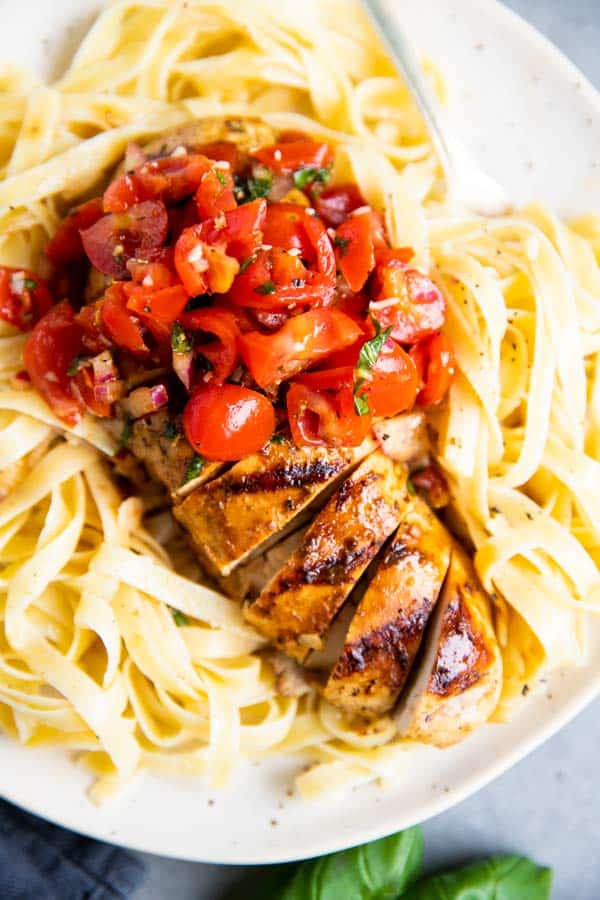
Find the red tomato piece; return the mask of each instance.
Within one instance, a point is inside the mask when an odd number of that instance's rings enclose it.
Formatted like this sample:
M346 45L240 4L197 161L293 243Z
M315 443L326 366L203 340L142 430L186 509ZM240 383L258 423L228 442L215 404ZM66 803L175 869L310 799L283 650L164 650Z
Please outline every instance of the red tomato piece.
M338 227L334 241L337 264L352 291L360 291L364 285L369 275L375 266L374 244L372 235L370 211L366 210L351 216Z
M355 322L343 313L335 309L316 309L291 318L276 333L267 335L257 332L250 332L240 337L240 348L242 356L255 381L264 389L271 389L334 352L354 343L362 332Z
M58 228L55 234L45 249L45 254L51 261L62 264L72 262L84 256L85 254L80 232L89 228L97 222L103 215L103 198L97 197L77 207L69 213Z
M102 331L114 344L122 349L134 354L141 354L145 355L148 351L140 325L127 309L127 296L124 291L124 283L116 282L109 287L105 293L100 309L100 323Z
M455 359L450 342L444 334L437 333L420 342L411 349L410 354L416 367L422 386L417 399L419 405L425 407L439 403L444 399L450 387L456 371Z
M263 228L263 240L265 244L274 246L288 250L298 250L301 257L309 262L313 262L316 257L316 251L314 245L304 227L304 222L308 217L303 208L297 204L282 202L269 204Z
M347 388L353 389L354 379L354 365L342 365L332 368L328 368L320 370L302 373L294 381L303 384L316 391L340 391Z
M131 275L134 284L143 286L150 290L158 290L169 287L179 282L172 268L172 253L169 253L163 262L158 261L144 262L140 260L130 260L127 265L127 269Z
M66 299L50 309L36 325L25 343L23 354L24 364L34 386L44 397L51 408L62 421L71 426L80 421L82 413L82 407L73 394L67 371L74 357L79 354L82 348L82 330L75 320L75 312Z
M195 201L200 219L206 219L215 217L222 213L228 212L238 207L234 195L234 183L232 175L229 171L210 169L203 177L195 193Z
M436 332L444 323L446 306L444 297L435 283L426 275L397 261L393 261L376 266L375 297L369 308L371 313L383 329L392 328L391 336L402 343L412 343Z
M240 152L238 147L235 143L227 141L215 141L200 146L196 148L198 153L207 157L211 160L229 162L231 172L236 173L242 168L243 160L243 156Z
M303 224L306 233L316 256L316 260L317 270L333 284L336 277L336 261L332 243L323 223L316 217L305 212Z
M0 318L23 331L30 329L52 306L53 300L45 281L29 270L5 267L0 266Z
M295 140L260 148L252 155L264 165L278 173L291 173L303 168L327 168L331 166L334 156L333 150L329 144L316 142L309 140Z
M144 201L159 199L167 203L177 203L193 193L200 183L203 176L211 167L211 162L207 157L200 154L183 154L175 156L168 156L146 161L132 172L120 176L111 183L103 195L105 212L121 213Z
M262 230L267 212L267 202L263 199L259 199L232 209L224 214L224 221L211 219L202 223L201 235L203 240L209 243L226 249L228 255L233 257L240 261L250 256L256 251L263 241L263 235Z
M354 410L352 391L350 387L337 391L319 391L299 382L295 382L290 385L286 400L291 431L295 443L299 445L358 446L366 438L371 426L371 415L358 416Z
M131 207L125 212L116 214L110 213L104 216L88 229L81 231L81 237L85 251L92 264L102 272L115 278L126 277L128 260L134 257L144 258L153 251L161 247L165 240L168 228L168 217L164 203L156 200L150 200Z
M204 382L213 382L217 384L223 384L231 375L239 362L238 342L240 338L240 332L236 317L233 312L219 307L212 307L185 312L181 318L182 324L186 329L205 332L215 335L216 340L196 345L195 349L207 359L211 365L211 371L203 377Z
M361 386L355 389L357 395L366 397L372 414L378 416L390 417L413 408L419 391L420 379L413 359L397 344L392 340L388 339L381 349L374 366L369 371L357 370L356 376L364 382Z
M172 285L153 290L141 285L126 283L124 287L124 291L127 298L127 309L132 311L144 321L151 319L163 324L169 325L178 319L184 309L189 298L187 293L182 284Z
M174 260L177 272L189 296L194 296L208 292L217 293L226 293L230 288L239 269L239 262L234 258L226 254L221 246L214 246L204 241L203 225L195 225L183 231L176 244Z
M268 251L262 250L257 253L250 264L238 275L229 293L231 300L239 306L267 312L277 312L309 306L328 306L333 302L335 286L330 279L320 273L306 269L299 260L280 248L274 248Z
M318 215L329 226L336 228L347 218L350 213L362 206L367 205L356 184L344 184L325 189L320 195L314 198L314 206Z
M197 389L186 404L183 415L183 426L187 439L196 452L207 459L229 461L239 460L260 450L275 431L275 414L272 404L264 395L238 385L205 385Z
M112 405L105 401L98 400L95 394L94 387L94 383L90 366L85 366L72 377L73 393L79 397L85 406L95 415L102 418L110 418L112 415Z

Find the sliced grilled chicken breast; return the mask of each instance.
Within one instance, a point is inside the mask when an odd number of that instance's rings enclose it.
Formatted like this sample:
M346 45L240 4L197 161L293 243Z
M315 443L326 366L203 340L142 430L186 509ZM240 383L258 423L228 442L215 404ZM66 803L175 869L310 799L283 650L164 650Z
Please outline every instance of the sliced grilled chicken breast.
M195 453L184 436L180 416L173 415L166 409L162 409L153 414L137 420L132 424L128 448L146 467L152 477L166 486L173 500L177 501L200 485L217 476L225 467L225 463L204 461L196 474L193 464Z
M246 619L280 649L302 663L312 650L322 649L325 636L338 611L379 549L397 526L408 500L406 489L406 471L376 450L345 481L316 517L307 531L301 546L262 592L259 598L245 609Z
M300 527L302 514L308 515L309 507L325 492L329 491L362 459L373 450L373 441L365 441L360 447L343 449L319 447L298 447L285 438L281 443L270 442L261 451L240 461L220 477L190 494L174 511L180 522L187 528L200 555L211 572L225 576L252 554L264 552L271 543L282 538L290 529Z
M424 501L414 496L394 536L385 549L376 571L360 601L345 638L343 649L325 687L324 695L333 704L352 713L370 717L384 714L393 708L410 672L449 566L452 542L451 537Z
M145 144L143 149L150 156L165 156L182 146L191 152L205 144L225 142L234 143L240 152L249 153L263 146L274 143L275 135L270 126L258 118L239 117L208 117L189 123L154 138Z
M502 682L502 662L491 619L490 601L480 584L471 560L457 542L453 541L451 562L440 600L433 617L431 630L426 639L425 652L417 667L417 673L412 684L402 697L396 715L399 731L406 738L443 747L456 743L489 718L498 703Z

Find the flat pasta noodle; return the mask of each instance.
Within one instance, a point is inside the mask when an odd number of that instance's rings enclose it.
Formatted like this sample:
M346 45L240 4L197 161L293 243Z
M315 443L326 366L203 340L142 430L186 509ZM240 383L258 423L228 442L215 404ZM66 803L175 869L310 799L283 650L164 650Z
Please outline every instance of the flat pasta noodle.
M202 116L260 115L276 129L299 129L336 145L332 183L355 180L366 200L382 212L394 246L412 246L416 263L428 267L448 298L447 331L456 349L458 372L447 401L430 415L437 437L433 451L452 488L452 515L475 548L475 565L494 602L495 627L504 660L504 686L495 721L505 721L517 697L533 688L540 669L579 664L584 659L583 614L600 606L600 218L585 215L568 225L539 205L490 221L448 206L433 148L419 112L357 4L339 0L328 2L205 0L113 0L94 24L61 80L49 86L8 65L0 73L0 264L36 269L43 247L70 206L99 189L128 144ZM360 729L311 690L298 699L280 695L260 637L245 623L238 605L178 572L192 570L192 559L175 552L170 524L143 518L143 498L122 498L105 461L119 449L100 422L89 416L68 430L35 392L18 382L25 336L0 322L0 728L29 746L60 746L75 752L96 777L89 796L102 803L146 771L200 777L224 786L244 759L297 754L314 764L296 778L297 791L308 799L379 779L384 785L404 776L418 747L398 739L390 718ZM445 88L439 72L425 60L426 72L441 98Z

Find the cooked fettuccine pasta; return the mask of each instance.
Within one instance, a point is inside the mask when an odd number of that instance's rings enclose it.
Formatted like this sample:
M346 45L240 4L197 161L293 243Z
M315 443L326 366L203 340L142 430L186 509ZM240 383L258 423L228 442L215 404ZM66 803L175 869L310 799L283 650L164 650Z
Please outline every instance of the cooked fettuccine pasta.
M63 77L49 86L7 67L0 78L0 265L38 270L42 251L68 207L100 190L128 144L204 116L259 116L276 129L298 129L336 145L332 183L355 181L367 203L384 214L392 246L414 247L417 263L428 268L447 298L446 331L455 349L458 371L446 402L430 415L434 456L450 484L452 521L475 549L475 566L493 600L495 624L504 662L504 686L496 719L505 718L523 687L542 669L579 665L585 657L585 616L600 606L600 221L590 215L568 225L537 205L490 221L465 214L445 203L443 181L422 119L357 7L342 0L324 3L142 0L114 0L88 33ZM262 637L245 622L239 605L199 582L196 564L166 512L156 512L148 498L121 495L109 461L119 448L97 420L87 415L75 428L67 428L20 376L25 335L0 323L0 611L0 725L26 746L59 745L76 752L98 776L91 793L99 801L142 770L203 776L223 786L242 759L301 752L315 765L296 779L298 788L307 798L340 786L400 775L412 746L398 739L393 719L385 716L360 729L313 690L298 698L279 694ZM440 96L444 87L436 70L425 65Z

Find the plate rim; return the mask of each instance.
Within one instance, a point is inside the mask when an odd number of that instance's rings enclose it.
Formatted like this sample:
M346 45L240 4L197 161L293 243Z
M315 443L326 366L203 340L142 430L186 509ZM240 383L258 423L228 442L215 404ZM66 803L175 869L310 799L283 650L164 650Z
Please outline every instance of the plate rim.
M421 823L450 809L474 794L528 756L574 719L600 695L600 666L587 685L579 690L528 737L519 740L514 749L506 751L462 781L451 793L434 795L420 806L417 816L411 815L404 820L400 812L394 825L387 817L380 825L355 827L352 838L334 837L324 841L303 835L303 849L300 854L278 849L256 855L237 851L232 844L222 856L213 854L205 857L170 848L157 850L155 841L150 838L133 839L111 835L109 825L99 819L92 825L81 823L79 818L71 809L61 817L45 807L43 797L37 802L20 796L20 792L4 785L0 789L0 797L21 809L46 821L85 836L136 851L169 858L216 865L264 865L297 861L330 853L362 844ZM476 0L477 7L487 16L496 17L513 27L532 45L543 54L550 65L560 70L565 79L576 79L585 98L600 119L600 91L571 59L544 34L501 0Z

